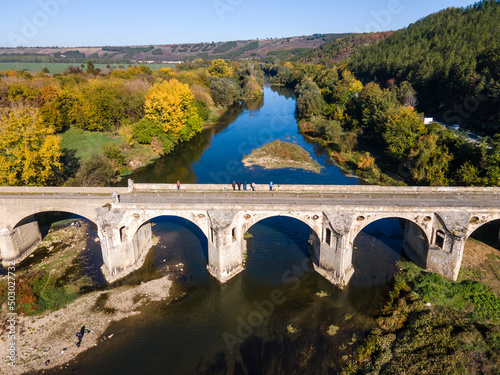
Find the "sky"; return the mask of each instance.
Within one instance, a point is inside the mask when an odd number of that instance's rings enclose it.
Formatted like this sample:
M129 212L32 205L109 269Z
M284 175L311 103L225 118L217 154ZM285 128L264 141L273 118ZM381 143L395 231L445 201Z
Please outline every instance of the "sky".
M0 47L26 46L30 47L41 46L76 47L81 46L173 44L258 39L307 35L318 33L336 33L382 31L400 29L430 14L449 7L464 7L472 4L475 0L342 0L191 0L185 1L157 0L0 0Z

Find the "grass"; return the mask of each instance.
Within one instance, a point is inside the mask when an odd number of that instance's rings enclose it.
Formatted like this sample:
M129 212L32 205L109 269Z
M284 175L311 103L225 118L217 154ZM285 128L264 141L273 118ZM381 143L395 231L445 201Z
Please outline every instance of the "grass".
M310 170L317 173L321 172L322 167L317 161L313 160L309 153L300 146L278 140L276 140L258 149L253 150L251 153L243 158L245 166L259 165L267 169L282 169L286 168Z
M85 160L89 158L95 153L102 153L102 148L107 142L111 142L121 145L121 137L115 135L111 132L95 132L85 131L75 127L72 127L66 131L62 135L61 147L76 150L76 156L82 160Z

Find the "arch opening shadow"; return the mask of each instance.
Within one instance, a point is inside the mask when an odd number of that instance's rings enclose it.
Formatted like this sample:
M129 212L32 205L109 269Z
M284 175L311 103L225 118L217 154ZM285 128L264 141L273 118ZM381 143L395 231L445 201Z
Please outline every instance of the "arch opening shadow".
M420 254L415 255L419 258L415 262L421 267L425 267L425 262L428 252L428 246L427 237L421 228L412 222L406 219L398 218L384 218L372 222L366 226L358 233L353 242L353 256L352 263L355 271L349 285L368 287L372 287L384 284L393 279L394 276L397 271L397 262L403 259L407 259L404 253L408 246L420 249Z
M210 277L207 269L208 261L208 242L206 237L202 230L194 223L182 217L164 215L153 218L144 223L141 227L145 225L151 224L154 241L153 248L149 251L143 266L138 270L125 278L126 282L134 283L151 280L168 275L172 275L177 282L189 284L202 282ZM133 236L137 236L138 230Z
M311 239L317 236L310 226L298 219L285 216L274 216L260 220L250 227L245 235L246 244L245 265L245 274L252 278L268 284L280 284L284 282L284 278L291 275L301 277L306 269L312 269L309 246Z
M461 278L471 278L482 282L488 285L494 290L500 290L500 218L484 224L471 233L465 243L463 256L460 271Z
M21 235L37 236L43 240L32 247L32 252L16 266L20 270L26 270L28 275L48 273L53 277L53 285L64 288L74 293L82 293L101 288L107 284L101 269L103 263L102 251L97 232L97 227L95 223L82 216L70 212L60 211L47 211L34 214L19 221L13 229Z

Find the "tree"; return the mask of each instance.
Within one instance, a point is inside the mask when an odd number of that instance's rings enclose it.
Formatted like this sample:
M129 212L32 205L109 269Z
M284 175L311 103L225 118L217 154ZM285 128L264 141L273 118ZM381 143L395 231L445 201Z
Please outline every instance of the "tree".
M468 161L460 167L456 174L457 179L457 183L461 186L476 186L481 184L482 180L479 176L479 170L473 165Z
M57 173L61 168L61 157L60 138L54 134L54 127L43 125L40 120L36 109L21 106L13 108L6 113L0 114L0 184L5 185L49 185L55 183L57 178Z
M213 61L211 66L208 70L211 75L215 77L222 78L227 76L231 76L233 73L233 71L223 59L217 59Z
M296 93L298 94L296 110L298 118L309 118L313 116L321 114L324 103L319 87L312 81L308 79L304 79L296 88Z
M164 131L178 139L182 137L184 141L187 135L191 136L202 130L202 121L197 112L194 102L194 97L187 84L181 84L176 78L156 85L148 91L145 101L145 116L154 123L161 125Z
M220 105L225 106L229 106L233 104L240 96L241 92L241 88L233 78L224 78L212 77L210 81L210 88L214 102Z
M95 71L95 67L92 61L90 60L88 60L87 65L87 72L93 74Z
M389 155L397 159L407 156L409 153L417 144L418 137L424 133L425 129L424 122L420 115L418 115L416 111L409 107L402 107L389 116L387 127L383 135L386 142Z
M93 187L100 186L109 186L114 182L115 176L115 171L109 159L103 155L99 154L95 154L83 162L74 179L73 179L68 183L75 186Z

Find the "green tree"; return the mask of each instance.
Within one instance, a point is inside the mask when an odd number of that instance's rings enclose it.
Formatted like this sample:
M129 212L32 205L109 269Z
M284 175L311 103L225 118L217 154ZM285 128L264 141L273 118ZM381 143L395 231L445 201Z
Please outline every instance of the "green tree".
M68 181L68 184L76 186L92 187L103 186L110 186L115 181L116 173L109 159L101 154L95 154L83 162L74 179Z
M322 109L325 103L323 99L319 88L316 83L308 79L304 79L296 88L297 98L296 112L298 117L302 119L311 117L322 113Z
M400 159L405 156L408 156L410 151L416 146L419 136L423 134L425 130L424 122L420 115L418 115L416 111L409 107L401 107L401 108L389 116L388 122L383 137L387 145L387 150L389 155L396 159Z
M458 185L465 186L476 186L481 184L482 180L479 175L479 169L473 165L469 162L467 162L461 166L456 173L456 181Z

